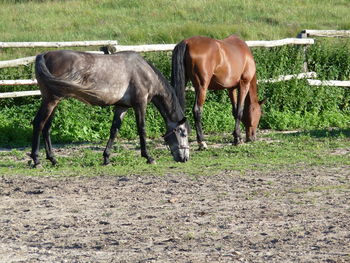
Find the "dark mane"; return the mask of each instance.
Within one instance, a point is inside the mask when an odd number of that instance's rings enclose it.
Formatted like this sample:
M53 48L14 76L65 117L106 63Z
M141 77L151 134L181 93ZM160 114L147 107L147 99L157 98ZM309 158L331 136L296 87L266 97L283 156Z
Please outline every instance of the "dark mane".
M181 107L177 96L173 88L170 84L169 82L163 75L151 62L147 61L147 62L152 69L156 74L162 85L168 94L167 98L170 100L169 102L172 107L173 113L174 111L177 115L181 115L184 116L184 112Z

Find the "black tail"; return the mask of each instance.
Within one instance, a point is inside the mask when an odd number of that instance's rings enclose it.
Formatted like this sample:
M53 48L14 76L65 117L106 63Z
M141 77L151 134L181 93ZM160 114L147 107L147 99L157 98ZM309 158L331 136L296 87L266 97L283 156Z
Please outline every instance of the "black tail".
M175 92L179 100L181 106L184 112L185 112L185 87L186 83L185 68L185 64L184 57L186 52L187 46L187 44L183 41L182 41L176 45L173 51L172 56L172 66L171 81L171 85L175 90Z
M54 94L58 96L65 96L67 91L69 91L73 89L77 92L80 93L78 92L88 93L87 88L69 79L60 79L51 74L51 73L47 67L45 57L45 53L37 55L35 63L35 72L36 78L39 82L44 84L46 89L50 89L50 91ZM44 88L44 87L41 87L41 89Z
M45 83L46 82L54 81L52 80L55 79L53 75L51 74L46 65L45 57L45 53L44 53L36 56L35 67L35 72L37 80L39 80Z

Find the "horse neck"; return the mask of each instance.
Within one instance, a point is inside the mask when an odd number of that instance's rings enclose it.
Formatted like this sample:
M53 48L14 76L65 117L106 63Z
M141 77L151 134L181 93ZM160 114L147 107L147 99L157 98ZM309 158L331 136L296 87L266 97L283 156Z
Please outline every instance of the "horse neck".
M159 89L155 95L152 100L153 103L159 111L166 122L168 126L170 126L170 122L174 123L178 123L180 121L184 118L184 114L179 103L177 98L174 92L170 86L165 83L161 83L160 82Z
M248 101L249 104L254 104L259 102L258 99L258 92L256 76L255 74L250 84L250 87L248 95L249 100Z

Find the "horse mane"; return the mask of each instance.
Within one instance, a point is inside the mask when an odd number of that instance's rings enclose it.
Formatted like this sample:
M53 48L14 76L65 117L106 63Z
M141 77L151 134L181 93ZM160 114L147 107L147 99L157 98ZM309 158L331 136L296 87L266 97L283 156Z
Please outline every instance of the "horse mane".
M161 84L170 96L166 97L170 100L170 105L172 105L173 111L174 112L178 115L180 115L179 114L183 116L184 114L180 104L179 105L179 100L173 88L168 81L164 76L151 62L147 61L146 61L148 64L156 74Z

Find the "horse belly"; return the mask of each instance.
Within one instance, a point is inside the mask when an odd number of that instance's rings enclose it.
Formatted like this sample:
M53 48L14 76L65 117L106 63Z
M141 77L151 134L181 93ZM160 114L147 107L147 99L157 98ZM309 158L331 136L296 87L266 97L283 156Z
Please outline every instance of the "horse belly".
M101 100L105 102L106 105L113 105L118 103L129 104L130 102L130 97L127 92L128 86L119 86L115 84L114 85L108 86L105 87L99 90L99 94L96 95L101 99Z
M239 83L239 78L227 77L223 77L219 78L214 75L211 80L209 87L209 89L214 90L231 88L237 86Z
M110 86L106 85L96 85L96 87L91 88L83 92L76 92L74 91L70 94L68 94L68 97L72 97L77 99L85 103L96 106L103 106L114 105L123 100L123 104L128 104L128 96L126 95L126 91L128 87L116 86L115 84Z

